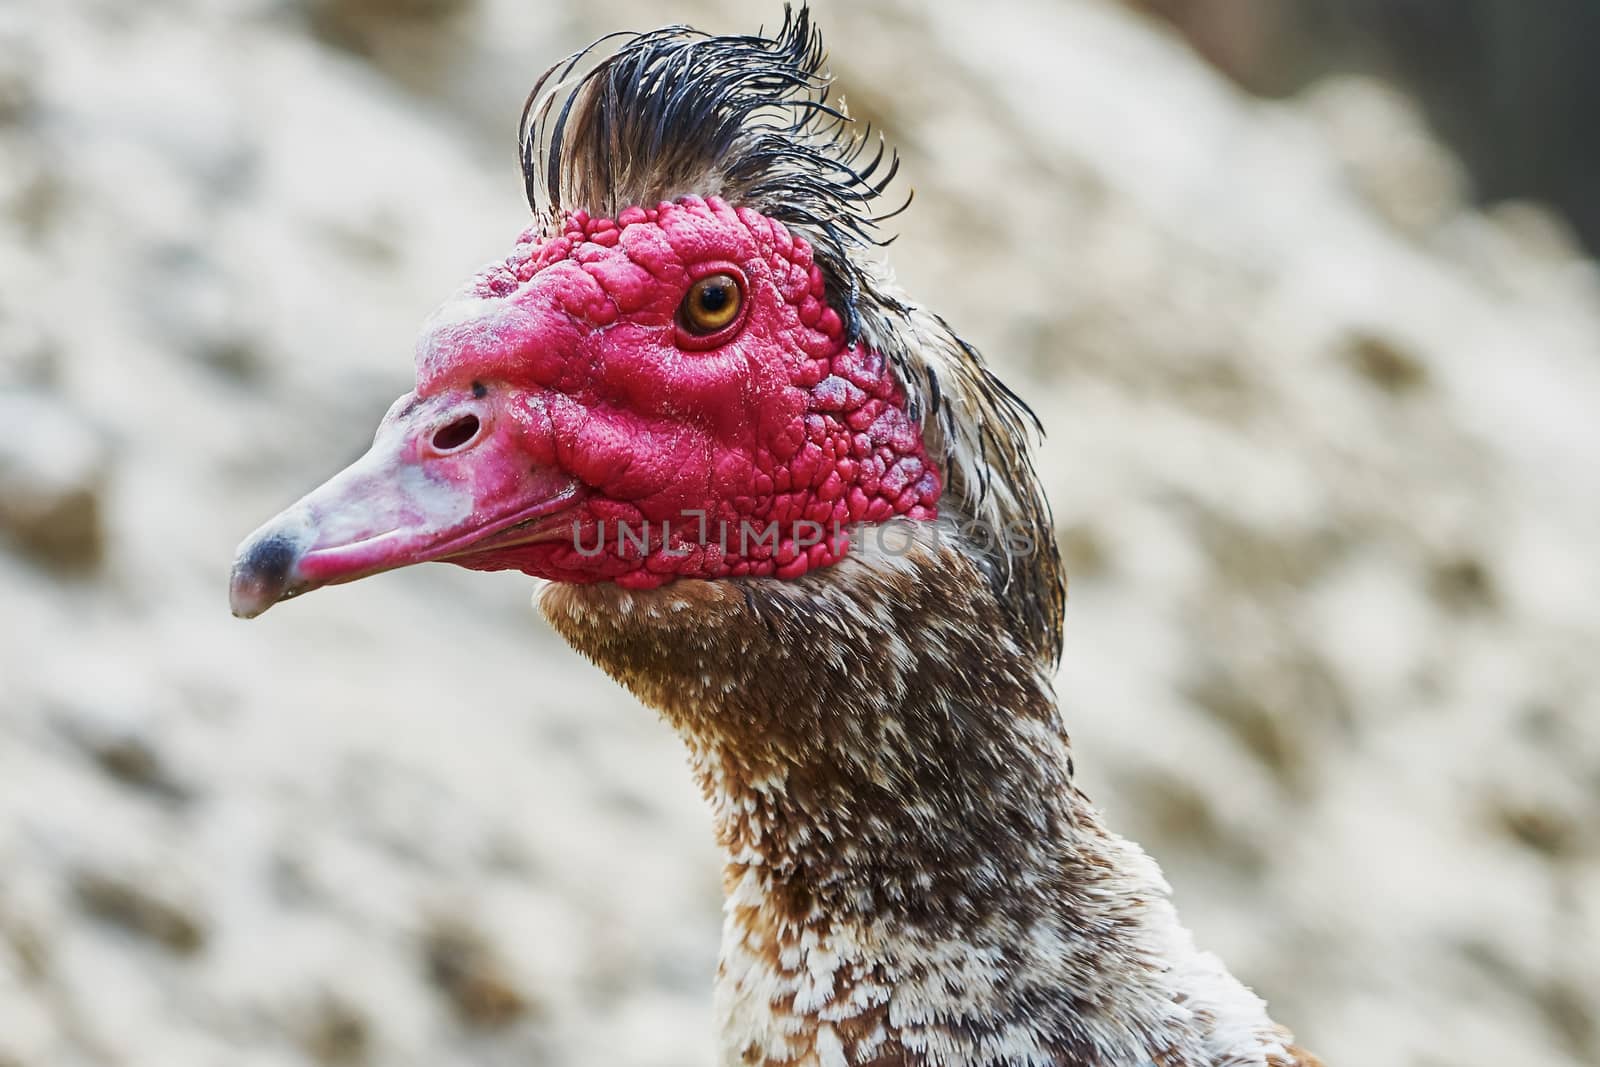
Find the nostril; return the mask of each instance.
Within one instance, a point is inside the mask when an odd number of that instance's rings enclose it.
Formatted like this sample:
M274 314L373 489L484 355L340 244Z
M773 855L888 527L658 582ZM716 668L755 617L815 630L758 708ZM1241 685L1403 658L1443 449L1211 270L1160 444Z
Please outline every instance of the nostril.
M476 415L466 414L436 431L432 439L432 444L435 450L441 452L448 452L458 449L476 437L480 428L480 421Z

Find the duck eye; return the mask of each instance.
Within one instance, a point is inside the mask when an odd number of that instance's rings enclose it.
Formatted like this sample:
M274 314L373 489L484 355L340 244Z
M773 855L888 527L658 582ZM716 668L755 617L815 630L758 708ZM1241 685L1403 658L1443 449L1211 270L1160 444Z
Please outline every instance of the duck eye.
M690 333L703 336L716 332L732 323L740 311L743 297L737 280L731 274L713 274L699 279L689 288L680 307L680 318L683 325Z

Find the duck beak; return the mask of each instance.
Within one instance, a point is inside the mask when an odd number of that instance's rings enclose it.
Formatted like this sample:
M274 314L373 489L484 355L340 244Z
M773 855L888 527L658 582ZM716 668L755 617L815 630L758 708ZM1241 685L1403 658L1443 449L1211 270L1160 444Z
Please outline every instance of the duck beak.
M413 395L401 398L385 419L371 449L360 459L253 532L238 548L230 579L230 604L234 616L255 618L278 602L326 585L342 583L417 563L448 558L482 548L538 539L549 518L566 513L577 501L577 482L558 471L528 462L511 430L497 427L493 405L470 393L421 401Z

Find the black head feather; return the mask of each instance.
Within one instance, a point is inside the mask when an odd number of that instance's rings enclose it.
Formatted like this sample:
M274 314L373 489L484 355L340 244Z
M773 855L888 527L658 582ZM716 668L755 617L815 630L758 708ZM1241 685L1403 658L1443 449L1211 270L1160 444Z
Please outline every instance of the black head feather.
M648 206L686 194L716 195L801 230L808 236L853 337L861 330L856 304L870 281L855 266L850 252L879 243L877 224L894 213L874 216L875 205L898 171L898 158L867 131L857 134L846 112L830 103L822 42L806 8L786 9L784 23L773 36L713 36L680 25L638 35L609 35L546 72L533 87L523 113L520 152L528 198L536 211L584 210L610 216L631 205Z

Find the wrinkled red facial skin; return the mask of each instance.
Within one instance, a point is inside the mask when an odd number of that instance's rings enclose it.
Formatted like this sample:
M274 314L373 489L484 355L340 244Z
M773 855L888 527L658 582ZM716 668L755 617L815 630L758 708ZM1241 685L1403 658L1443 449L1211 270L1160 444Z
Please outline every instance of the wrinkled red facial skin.
M527 231L510 258L473 279L465 299L444 308L418 346L418 397L486 388L501 430L518 435L520 456L486 455L483 462L522 462L559 471L577 481L581 502L561 516L564 526L539 542L457 553L450 561L477 569L514 569L563 583L605 581L646 589L676 577L797 576L834 561L850 549L845 527L897 517L933 519L942 484L885 358L859 344L847 345L841 317L824 302L824 281L808 244L771 219L714 199L687 198L648 209L630 208L613 220L572 212L561 235L541 238ZM679 323L679 305L693 280L720 271L744 277L744 306L735 324L709 339L693 338Z

